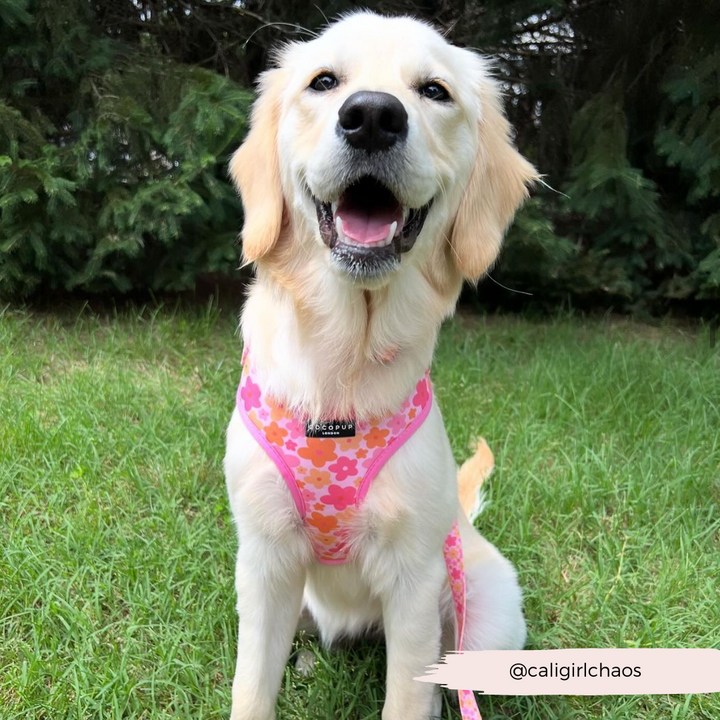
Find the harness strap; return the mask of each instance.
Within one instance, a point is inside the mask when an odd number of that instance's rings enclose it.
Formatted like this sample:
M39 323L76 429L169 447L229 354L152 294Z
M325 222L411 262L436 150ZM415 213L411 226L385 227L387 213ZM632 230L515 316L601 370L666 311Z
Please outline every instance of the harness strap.
M237 410L248 431L275 465L290 493L318 562L334 565L345 563L352 558L357 513L378 474L390 459L413 435L422 425L432 408L433 393L428 371L423 375L395 413L378 418L348 419L333 417L312 419L274 399L263 387L263 383L246 345L243 356L243 370L236 397Z
M457 650L462 652L466 615L466 580L461 539L457 519L444 543L444 554L457 622ZM460 710L463 720L482 720L473 692L469 690L458 690Z

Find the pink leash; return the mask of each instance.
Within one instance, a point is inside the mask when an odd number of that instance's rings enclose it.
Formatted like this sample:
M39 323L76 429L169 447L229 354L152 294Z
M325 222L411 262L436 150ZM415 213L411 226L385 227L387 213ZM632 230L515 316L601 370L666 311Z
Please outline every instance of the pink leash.
M466 583L461 539L458 524L456 520L444 543L444 554L457 621L457 650L462 652L466 612ZM459 702L461 713L463 720L482 720L473 692L469 690L458 690Z

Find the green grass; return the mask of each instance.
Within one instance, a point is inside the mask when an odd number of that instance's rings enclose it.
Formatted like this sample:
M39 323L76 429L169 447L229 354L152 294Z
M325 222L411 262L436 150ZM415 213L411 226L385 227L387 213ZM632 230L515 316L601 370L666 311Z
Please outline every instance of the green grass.
M192 311L143 310L101 317L88 312L54 315L6 309L0 318L0 712L2 720L158 718L227 718L235 649L233 566L235 543L221 469L225 426L232 409L241 349L232 312ZM443 330L433 378L458 460L464 458L469 438L482 432L495 452L498 468L488 484L490 504L479 521L483 532L517 565L525 592L530 648L720 646L720 354L703 331L567 318L541 323L515 319L457 320ZM314 678L302 679L289 665L279 703L280 719L379 719L383 695L384 651L367 641L358 647L320 653ZM705 696L480 698L484 719L714 719L720 717L720 695ZM293 651L313 643L302 638Z

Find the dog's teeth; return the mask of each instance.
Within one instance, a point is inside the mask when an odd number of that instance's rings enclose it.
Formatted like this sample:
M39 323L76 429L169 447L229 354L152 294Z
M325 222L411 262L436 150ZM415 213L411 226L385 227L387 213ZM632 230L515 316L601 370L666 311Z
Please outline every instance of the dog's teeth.
M386 245L390 243L394 237L397 229L398 225L397 221L393 221L391 225L387 236L384 244Z
M343 232L342 225L342 219L338 216L336 219L335 224L338 240L341 242L347 242Z
M331 205L332 214L335 215L338 206L338 202L332 202Z

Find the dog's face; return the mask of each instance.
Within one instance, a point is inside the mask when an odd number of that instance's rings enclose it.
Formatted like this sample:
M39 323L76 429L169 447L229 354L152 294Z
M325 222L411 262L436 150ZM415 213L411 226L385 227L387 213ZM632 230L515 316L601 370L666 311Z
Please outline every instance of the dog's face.
M511 146L495 83L487 75L484 62L475 53L452 46L428 26L408 18L386 18L364 12L340 21L312 42L289 45L279 54L279 67L263 75L249 135L230 165L244 200L246 219L243 231L244 252L247 260L270 262L284 228L293 228L284 242L296 245L287 251L328 265L336 274L366 288L389 283L403 264L449 262L466 277L478 278L496 258L504 232L535 171Z

